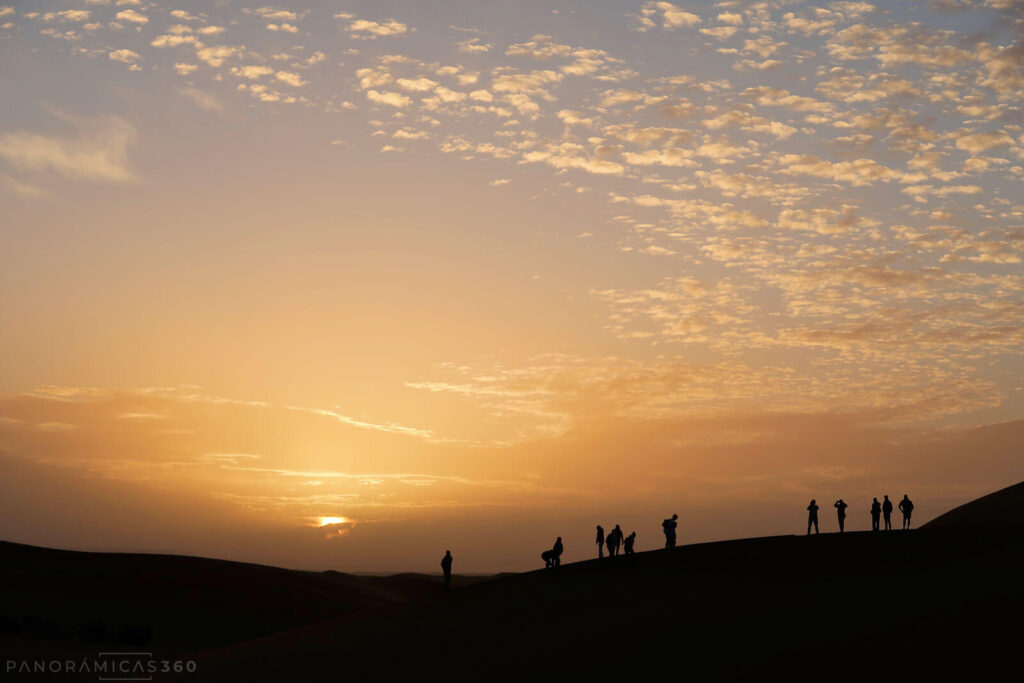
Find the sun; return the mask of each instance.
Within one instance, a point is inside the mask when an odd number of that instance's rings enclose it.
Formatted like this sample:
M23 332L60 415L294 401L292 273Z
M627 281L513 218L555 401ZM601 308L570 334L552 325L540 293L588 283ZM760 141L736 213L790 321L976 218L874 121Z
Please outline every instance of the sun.
M331 516L322 516L316 518L316 525L321 527L325 526L341 524L345 524L349 522L349 519L345 517Z

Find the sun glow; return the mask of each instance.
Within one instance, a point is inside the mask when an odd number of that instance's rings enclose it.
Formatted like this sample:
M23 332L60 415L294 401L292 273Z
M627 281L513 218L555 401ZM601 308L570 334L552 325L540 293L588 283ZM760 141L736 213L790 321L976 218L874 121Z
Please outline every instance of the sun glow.
M316 526L321 527L348 523L350 521L347 517L327 516L316 517Z

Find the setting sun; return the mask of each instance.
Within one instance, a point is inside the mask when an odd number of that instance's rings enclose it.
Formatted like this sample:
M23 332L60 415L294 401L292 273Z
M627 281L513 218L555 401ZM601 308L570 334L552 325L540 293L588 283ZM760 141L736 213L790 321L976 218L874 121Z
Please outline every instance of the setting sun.
M344 524L350 523L347 517L318 517L317 520L317 526L323 527L324 526Z

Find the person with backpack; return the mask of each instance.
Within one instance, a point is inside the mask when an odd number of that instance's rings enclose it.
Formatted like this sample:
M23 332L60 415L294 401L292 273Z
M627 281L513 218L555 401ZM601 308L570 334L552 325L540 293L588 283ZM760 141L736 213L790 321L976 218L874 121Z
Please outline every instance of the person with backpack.
M674 548L676 544L676 532L678 515L674 514L671 518L664 520L662 524L664 533L666 540L665 548L667 549Z

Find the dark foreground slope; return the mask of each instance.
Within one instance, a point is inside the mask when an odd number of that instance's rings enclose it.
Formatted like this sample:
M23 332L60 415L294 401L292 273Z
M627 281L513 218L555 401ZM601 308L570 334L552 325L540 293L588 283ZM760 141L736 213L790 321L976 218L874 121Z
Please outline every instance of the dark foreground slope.
M1020 527L1024 526L1024 481L982 497L953 509L937 517L924 525L924 529L947 529L958 528L962 529L979 528Z
M563 566L559 569L505 577L453 591L447 599L392 606L340 618L227 649L201 654L199 680L341 680L369 674L388 680L429 671L444 672L456 680L617 673L654 674L666 665L676 675L696 680L749 679L777 674L839 680L909 675L947 680L955 672L975 677L983 672L1021 670L1017 656L1024 592L1020 579L1024 540L1019 532L956 529L833 534L816 537L777 537L706 544Z
M137 646L172 653L233 644L338 615L437 594L440 581L435 577L408 574L385 577L364 577L331 572L305 572L252 564L185 556L75 552L0 542L0 644L6 652L60 656ZM474 580L455 577L462 585Z

